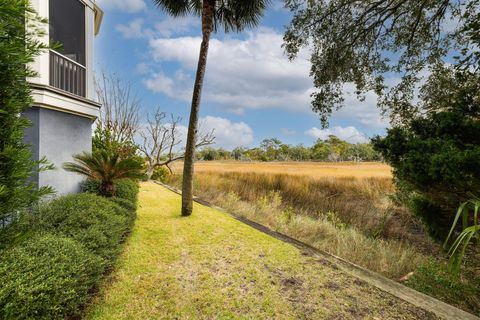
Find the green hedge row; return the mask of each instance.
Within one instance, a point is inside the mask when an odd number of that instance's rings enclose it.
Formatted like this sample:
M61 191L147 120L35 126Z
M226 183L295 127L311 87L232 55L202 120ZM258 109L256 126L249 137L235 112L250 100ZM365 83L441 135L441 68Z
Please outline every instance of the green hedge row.
M129 179L121 179L116 181L115 181L114 185L116 189L116 197L119 198L128 200L136 206L137 204L137 197L139 189L137 182ZM82 187L83 191L88 193L99 194L100 186L100 182L96 180L89 179L84 182Z
M89 298L89 293L99 282L102 276L113 264L121 249L121 243L132 228L135 218L136 204L131 201L132 194L117 194L124 196L107 199L94 194L84 193L60 197L42 205L33 213L25 216L21 224L22 229L18 231L23 234L0 252L0 319L61 319L80 316L81 308Z

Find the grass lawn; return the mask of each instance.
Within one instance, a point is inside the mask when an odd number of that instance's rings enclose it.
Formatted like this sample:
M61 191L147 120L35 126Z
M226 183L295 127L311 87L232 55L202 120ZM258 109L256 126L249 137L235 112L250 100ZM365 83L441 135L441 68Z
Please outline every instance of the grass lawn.
M141 186L138 218L133 233L127 243L116 269L87 310L86 319L363 319L429 319L435 316L402 301L344 273L326 262L303 254L295 247L264 234L216 210L196 204L193 216L186 218L179 217L180 197L155 183L145 183Z

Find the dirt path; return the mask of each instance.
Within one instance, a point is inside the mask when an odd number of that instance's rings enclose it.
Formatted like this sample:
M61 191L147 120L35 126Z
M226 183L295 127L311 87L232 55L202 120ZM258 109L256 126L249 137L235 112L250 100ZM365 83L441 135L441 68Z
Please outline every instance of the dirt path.
M141 189L138 217L134 231L117 265L117 269L102 289L87 314L86 319L437 319L434 315L390 295L340 270L326 260L302 254L300 250L295 247L256 230L214 209L195 204L194 215L188 218L179 218L180 196L154 183L144 183Z

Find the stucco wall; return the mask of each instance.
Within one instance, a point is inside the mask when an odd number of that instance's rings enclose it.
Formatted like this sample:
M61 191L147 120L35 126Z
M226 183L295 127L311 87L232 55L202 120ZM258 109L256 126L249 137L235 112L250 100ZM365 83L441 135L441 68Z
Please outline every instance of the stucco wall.
M36 180L40 186L48 185L53 187L56 191L58 195L79 192L80 190L80 184L83 179L80 175L68 172L63 169L63 163L71 161L73 154L91 150L92 120L84 117L43 108L32 107L23 115L32 121L33 125L25 133L25 142L32 144L32 153L35 160L45 156L49 162L55 164L55 169L50 171L42 172L31 178Z

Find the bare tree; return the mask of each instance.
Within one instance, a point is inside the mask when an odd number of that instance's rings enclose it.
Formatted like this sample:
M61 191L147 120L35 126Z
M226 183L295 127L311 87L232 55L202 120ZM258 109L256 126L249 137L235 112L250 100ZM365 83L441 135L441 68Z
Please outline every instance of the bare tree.
M139 116L140 102L136 93L132 92L130 83L122 81L115 75L102 72L101 76L95 80L95 87L98 99L102 105L100 117L97 120L97 128L108 131L111 140L122 143L127 142L133 142L134 137L139 128Z
M173 162L179 160L184 159L185 155L185 149L175 150L181 145L180 132L178 128L181 118L170 115L170 121L166 122L167 114L157 109L152 116L148 115L145 127L139 130L139 134L143 141L139 146L139 150L146 157L147 165L147 171L146 173L150 180L156 167L166 166L172 174L172 170L169 165ZM196 148L212 144L215 138L213 130L209 132L199 133L197 139Z

